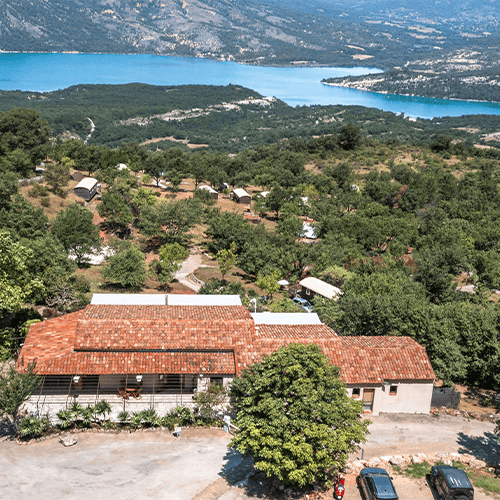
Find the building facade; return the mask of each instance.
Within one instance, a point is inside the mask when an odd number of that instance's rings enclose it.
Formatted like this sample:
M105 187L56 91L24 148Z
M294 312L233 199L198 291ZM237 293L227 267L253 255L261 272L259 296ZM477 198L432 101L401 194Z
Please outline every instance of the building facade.
M293 343L317 343L332 363L340 367L341 375L349 394L364 401L365 411L375 414L382 412L429 413L434 374L424 348L411 339L404 337L339 337L314 314L251 314L243 305L119 305L102 303L88 305L84 310L32 325L26 338L18 363L19 368L35 360L37 371L44 379L27 404L28 410L48 411L53 415L60 409L76 401L82 404L93 404L104 398L111 404L113 419L123 410L131 412L152 407L163 413L177 406L193 406L193 395L213 383L227 385L247 367L283 346Z

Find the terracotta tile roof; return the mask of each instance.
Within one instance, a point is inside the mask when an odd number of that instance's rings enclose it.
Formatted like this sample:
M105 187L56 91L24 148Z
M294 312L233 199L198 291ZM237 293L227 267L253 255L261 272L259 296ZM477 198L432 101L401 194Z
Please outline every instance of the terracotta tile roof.
M244 306L129 306L91 305L82 311L32 325L24 344L19 363L37 359L37 372L43 374L193 373L238 374L246 366L260 360L282 346L297 342L306 343L313 342L320 346L331 362L341 368L342 379L348 384L369 383L380 383L384 380L434 380L434 374L424 348L410 338L402 337L339 337L326 325L256 325Z
M46 374L178 373L238 373L244 366L236 361L235 353L252 343L254 336L253 320L244 306L165 306L89 305L85 310L34 325L30 329L21 353L25 363L37 359L37 372Z
M282 339L308 339L312 340L317 339L325 339L336 338L337 334L325 324L315 325L282 325L260 324L256 327L256 338L259 339L269 338Z
M141 348L156 349L175 349L184 348L223 349L234 335L241 335L243 331L252 334L253 323L249 311L243 306L127 306L89 305L78 326L78 332L74 350L109 349L136 350Z
M37 364L44 359L54 359L71 353L76 339L77 324L85 312L83 311L67 314L67 315L38 323L31 326L23 346L19 360L24 360L25 363L37 358Z
M342 367L342 379L348 384L365 383L380 383L386 380L434 380L435 376L424 347L408 337L370 337L339 337L340 343L339 348L330 359L335 364Z
M107 374L133 374L154 373L165 374L170 373L174 374L191 373L235 374L234 352L194 352L129 352L125 353L109 352L79 352L69 354L52 359L47 359L37 362L37 369L39 373L55 375L65 375L84 374L88 375Z

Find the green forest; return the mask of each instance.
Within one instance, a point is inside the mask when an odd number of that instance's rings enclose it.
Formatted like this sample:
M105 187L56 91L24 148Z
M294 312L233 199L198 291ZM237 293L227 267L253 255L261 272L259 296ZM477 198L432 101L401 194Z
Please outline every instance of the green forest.
M121 85L79 85L58 91L42 93L14 91L0 91L0 111L21 108L36 110L49 125L51 136L63 140L72 137L87 141L87 145L115 148L130 142L141 144L154 140L145 146L150 150L165 149L174 146L188 149L186 145L202 146L205 150L232 153L274 144L283 139L309 140L320 135L338 134L346 122L360 127L363 135L387 143L412 143L430 146L435 137L445 134L465 148L478 144L494 146L499 144L495 141L485 142L484 135L500 131L500 117L484 115L411 120L393 113L357 106L302 106L292 107L277 99L266 99L254 91L237 85L219 86L156 86L141 84ZM96 128L88 139L91 128L91 119Z
M343 120L325 123L323 133L277 137L254 146L243 148L230 156L225 150L194 151L178 146L152 151L132 140L113 146L53 138L53 123L45 117L44 101L31 99L35 109L15 108L0 112L0 356L4 359L14 356L30 322L40 318L30 304L55 304L63 313L85 305L93 286L83 272L87 267L81 249L96 249L102 245L99 229L111 237L116 253L103 264L102 282L115 291L142 290L148 273L156 274L159 286L169 289L176 264L184 259L186 247L196 244L223 263L232 257L248 283L265 290L271 310L289 310L291 301L285 297L273 300L271 282L284 277L293 284L309 274L339 286L343 293L338 301L314 300L314 309L340 335L408 335L426 347L437 376L448 384L459 383L499 390L500 386L500 310L498 306L500 283L500 160L497 150L474 147L466 131L451 132L450 120L441 120L442 129L429 122L408 122L391 114L336 107ZM225 210L199 190L189 197L176 197L182 183L187 178L197 186L204 181L217 189L224 183L249 189L253 194L253 208L267 223L254 224L233 210ZM76 170L95 177L102 183L102 198L91 209L82 203L65 206L70 173ZM319 113L317 107L292 109L278 103L285 126L294 127L293 116ZM249 296L251 291L227 278L214 288ZM305 216L312 219L318 239L307 241L300 237ZM217 102L250 92L246 89L229 87ZM118 98L100 113L118 119ZM46 165L42 180L33 181L33 165ZM162 181L167 195L159 201L156 186ZM152 252L159 259L147 268L145 255ZM397 131L400 123L410 123L415 132ZM146 92L137 104L137 108L148 105ZM86 98L83 88L66 90ZM262 189L271 192L265 199L257 195ZM96 212L103 220L99 227L94 223ZM98 115L91 117L99 129ZM468 294L461 288L472 284ZM183 106L180 99L171 109ZM117 169L123 162L129 169ZM76 261L67 257L76 252ZM19 104L25 98L18 92Z

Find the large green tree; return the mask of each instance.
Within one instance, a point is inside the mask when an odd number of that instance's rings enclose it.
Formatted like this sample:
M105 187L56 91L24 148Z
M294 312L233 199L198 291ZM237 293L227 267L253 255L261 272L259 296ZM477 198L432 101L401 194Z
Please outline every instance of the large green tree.
M139 225L141 232L148 237L156 237L165 243L173 243L186 244L189 239L188 233L200 220L202 208L201 203L198 199L192 198L185 200L175 200L168 202L162 201L154 206L144 206L142 210Z
M4 231L0 231L0 316L6 312L13 312L20 309L22 303L29 299L38 291L43 288L43 284L39 278L31 275L28 269L28 261L34 257L33 252L29 249L13 241L8 232Z
M188 248L184 247L177 243L163 245L159 250L159 259L152 262L150 268L156 275L158 280L162 286L168 286L173 281L175 273L181 269L181 262L188 258L189 254Z
M333 473L344 466L349 453L356 449L359 443L364 442L369 422L361 419L361 403L348 397L344 385L339 379L339 368L332 365L316 344L292 344L278 350L258 363L247 368L232 384L231 391L237 413L239 431L230 444L245 455L253 457L256 468L264 472L269 477L276 477L282 484L300 487L312 484L318 479L330 479Z
M85 255L90 254L100 250L101 246L101 239L99 235L99 228L93 222L93 215L91 211L83 207L76 202L64 210L58 213L52 225L52 232L63 245L66 251L75 254L78 265L85 261Z
M33 164L42 160L49 145L49 137L50 131L47 122L42 120L38 111L31 110L20 108L16 108L0 113L0 151L6 154L19 149L25 152L29 155L30 159Z
M130 288L137 289L144 285L147 275L145 257L138 247L127 242L123 242L119 246L115 255L109 257L105 265L101 271L103 277L112 284L125 288Z

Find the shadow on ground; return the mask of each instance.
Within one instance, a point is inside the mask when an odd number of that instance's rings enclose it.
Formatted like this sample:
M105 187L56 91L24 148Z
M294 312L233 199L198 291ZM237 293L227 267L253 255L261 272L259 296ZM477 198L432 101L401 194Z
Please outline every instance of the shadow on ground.
M8 417L4 416L0 418L0 440L15 440L16 431L11 419Z
M492 432L486 432L481 436L470 436L459 431L458 436L459 453L467 453L472 455L481 460L491 463L498 463L500 460L500 443L497 436Z
M219 475L224 478L231 487L241 488L246 496L253 498L272 499L280 498L280 496L273 486L271 481L262 473L256 470L254 467L252 458L245 458L237 451L229 448L224 458L225 463Z

